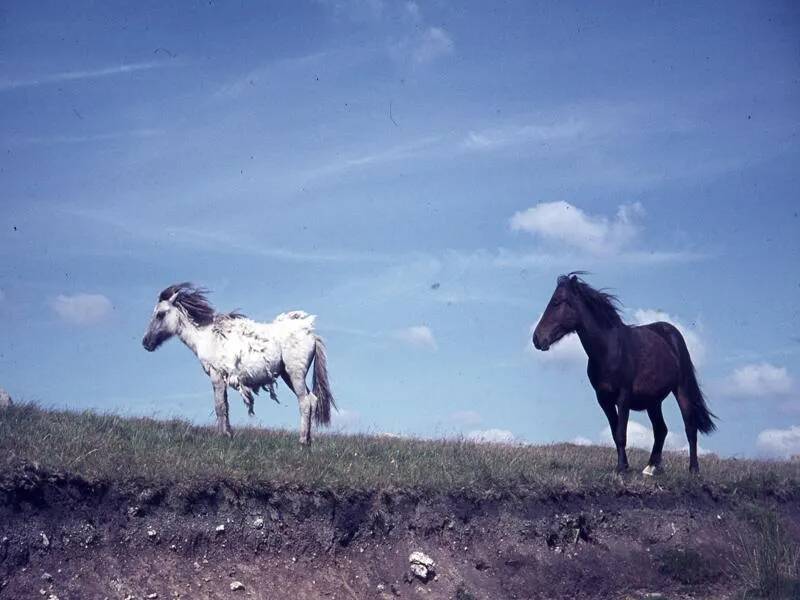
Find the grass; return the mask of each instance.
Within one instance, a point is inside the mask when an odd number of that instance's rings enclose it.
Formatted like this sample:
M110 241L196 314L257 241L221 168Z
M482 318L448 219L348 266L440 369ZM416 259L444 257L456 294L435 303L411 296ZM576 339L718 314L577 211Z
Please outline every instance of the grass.
M767 490L779 497L800 498L800 463L739 460L701 457L702 476L693 478L687 471L687 456L672 453L665 457L665 473L655 479L644 478L638 472L646 461L647 453L631 451L632 474L622 479L614 474L615 454L610 448L562 444L535 446L479 444L457 439L432 441L343 434L318 435L310 449L299 446L295 432L257 429L238 429L233 439L216 436L210 428L199 427L180 420L160 421L86 412L52 411L28 403L0 411L0 474L10 474L24 465L77 474L91 481L143 481L190 486L216 480L249 486L268 484L335 489L409 489L448 493L458 491L536 494L642 492L700 492L705 488L746 497L762 494Z
M736 554L733 564L734 569L744 583L745 591L742 597L749 599L759 598L773 600L793 598L800 598L800 549L775 511L756 507L751 517L752 531L739 535Z

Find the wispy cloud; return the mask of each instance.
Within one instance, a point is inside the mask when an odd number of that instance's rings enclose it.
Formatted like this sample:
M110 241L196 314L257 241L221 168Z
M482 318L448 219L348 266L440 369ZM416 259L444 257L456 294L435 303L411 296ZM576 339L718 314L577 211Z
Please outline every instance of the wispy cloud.
M265 85L278 84L285 85L287 76L295 78L304 75L308 75L310 70L319 68L320 63L326 58L336 59L330 62L340 65L348 62L342 55L333 56L327 52L315 52L305 55L275 59L263 65L255 67L246 73L221 85L213 94L214 99L231 99L242 95L249 90Z
M363 153L337 159L317 167L313 167L303 172L302 178L306 180L313 180L385 164L421 157L425 151L430 149L442 139L438 136L427 136L422 138L406 142L383 149L378 149L372 152Z
M133 130L72 136L60 135L23 137L16 139L12 139L12 143L24 145L79 144L85 143L111 141L121 139L140 138L149 138L163 135L164 131L159 129L137 129Z
M330 9L336 18L340 18L345 17L356 22L360 22L379 19L383 16L387 5L384 0L315 0L319 4Z
M461 410L453 412L448 416L449 420L460 426L477 426L483 422L483 418L481 414L473 410Z
M246 234L227 231L218 231L197 227L165 225L155 229L148 224L139 222L133 218L126 218L107 211L92 210L73 208L59 208L62 212L108 226L136 238L154 241L166 242L181 246L219 252L236 253L302 263L379 263L394 262L398 257L376 252L352 252L335 250L327 251L305 251L267 246Z
M400 342L412 347L423 348L431 350L437 350L438 346L433 332L428 326L422 325L417 325L389 331L383 330L369 331L352 327L333 325L324 326L324 331L336 333L379 341L387 341Z
M560 140L574 139L586 132L586 124L572 117L562 122L557 122L537 124L529 124L469 131L461 143L462 147L467 150L477 151L498 149L507 146L525 143L542 143Z
M423 32L413 41L412 50L412 57L415 63L420 64L429 63L439 58L452 54L454 51L454 43L449 33L440 27L429 27Z
M136 63L86 70L64 71L41 76L36 78L16 80L0 80L0 91L11 90L64 82L109 77L135 72L178 66L183 63L172 60L170 61L157 61Z

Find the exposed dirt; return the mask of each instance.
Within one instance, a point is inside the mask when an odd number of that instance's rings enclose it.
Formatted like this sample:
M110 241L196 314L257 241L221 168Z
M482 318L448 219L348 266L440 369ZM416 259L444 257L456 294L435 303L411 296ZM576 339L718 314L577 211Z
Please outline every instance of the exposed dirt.
M739 532L748 530L745 515L753 500L739 501L734 494L720 499L706 490L690 497L655 491L646 495L536 497L532 495L498 496L468 492L443 496L405 491L324 491L268 486L244 490L217 483L193 492L139 482L91 484L79 478L27 469L0 480L0 597L4 599L47 598L52 594L61 600L95 598L243 598L303 600L321 598L455 598L459 600L515 598L647 598L732 598L739 585L729 566ZM426 583L411 575L407 556L418 549L436 561L436 576ZM796 503L765 497L757 503L776 507L795 535L800 532L800 510ZM242 582L244 590L231 591L233 582Z

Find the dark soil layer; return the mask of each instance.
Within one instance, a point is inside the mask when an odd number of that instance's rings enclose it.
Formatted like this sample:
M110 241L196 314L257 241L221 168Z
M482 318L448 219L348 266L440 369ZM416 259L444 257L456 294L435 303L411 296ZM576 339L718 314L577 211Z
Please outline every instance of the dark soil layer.
M733 564L741 564L742 540L753 532L753 512L774 510L793 541L800 539L800 507L796 497L729 493L721 496L698 484L693 492L675 493L658 488L588 494L497 493L462 490L457 492L320 490L301 487L207 483L190 489L142 481L87 481L80 476L19 466L0 474L0 599L46 598L73 599L216 598L305 599L328 598L446 598L459 600L521 598L739 598L747 585ZM411 575L407 556L418 549L436 560L436 576L425 583ZM231 583L242 582L244 590L231 591Z

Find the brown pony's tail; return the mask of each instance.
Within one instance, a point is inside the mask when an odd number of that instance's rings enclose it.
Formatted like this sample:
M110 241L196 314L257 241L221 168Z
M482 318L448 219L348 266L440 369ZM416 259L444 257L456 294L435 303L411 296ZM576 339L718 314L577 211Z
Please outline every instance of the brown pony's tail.
M317 398L318 402L314 413L314 420L317 425L329 425L331 416L331 407L336 408L336 406L330 387L327 370L327 363L326 348L322 338L316 335L315 342L315 350L313 380L312 385L313 393Z
M683 336L676 329L677 335L673 336L676 342L680 356L681 372L683 379L683 384L691 402L694 423L699 431L705 434L708 434L718 429L713 419L717 418L715 414L710 411L696 376L696 372Z

